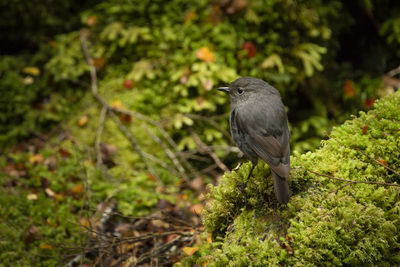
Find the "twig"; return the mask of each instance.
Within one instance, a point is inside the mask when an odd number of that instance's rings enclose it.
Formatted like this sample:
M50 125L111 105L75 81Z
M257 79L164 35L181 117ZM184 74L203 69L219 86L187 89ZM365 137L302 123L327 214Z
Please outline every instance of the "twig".
M144 121L156 127L163 137L174 150L176 154L180 151L179 150L176 143L169 135L164 128L162 124L157 121L151 119L144 115L140 113L129 110L121 109L113 107L110 106L109 108L114 111L122 114L126 114L136 118ZM185 167L189 170L192 177L194 177L199 176L197 172L187 160L183 156L178 154L178 155L182 162Z
M99 167L101 166L103 162L102 160L101 147L100 148L101 140L101 136L103 131L105 118L107 113L107 107L103 106L103 107L100 114L99 120L99 124L98 129L96 135L95 143L96 157L97 166Z
M336 177L324 174L323 174L313 171L306 169L305 170L316 175L328 178L330 179L342 181L355 184L357 183L372 184L388 186L391 186L400 187L400 184L390 183L381 182L367 181L352 180L341 178Z
M169 165L153 155L148 153L144 151L142 151L143 155L148 159L156 163L165 169L166 169L172 173L173 173L178 176L179 176L179 173L173 168Z
M393 77L399 74L400 74L400 65L394 69L390 70L392 71L387 72L387 75L391 77Z
M214 151L210 149L203 143L198 135L193 131L191 131L191 134L194 139L194 140L200 148L201 149L202 149L204 153L208 153L213 159L220 169L224 171L229 171L229 170L225 164L223 164L223 163L215 153Z
M160 178L156 173L152 167L148 162L143 152L139 146L136 140L133 136L123 124L122 124L113 111L109 110L110 115L111 117L117 125L118 127L123 133L132 145L136 151L141 157L150 173L153 175L160 184L163 184Z
M151 137L157 143L163 148L167 155L171 160L174 164L177 169L182 176L185 181L187 182L190 180L189 179L183 167L173 152L166 146L162 140L158 137L147 127L145 123L142 123L142 126Z
M367 154L362 150L360 148L354 147L350 147L353 149L357 151L358 151L371 160L380 165L386 169L394 173L400 177L400 173L386 165L372 157Z
M103 108L106 108L111 117L133 146L136 151L142 158L148 170L158 181L158 182L162 184L161 180L147 161L134 137L133 137L127 129L119 120L116 116L114 112L112 107L98 94L97 75L95 66L93 65L93 61L89 53L86 41L86 33L81 30L80 37L82 49L86 59L88 65L89 65L91 77L91 88L93 96L103 105Z
M209 124L213 126L225 135L232 144L232 139L230 134L214 120L211 118L203 116L196 114L184 114L184 116L188 117L188 118L200 120L208 122Z

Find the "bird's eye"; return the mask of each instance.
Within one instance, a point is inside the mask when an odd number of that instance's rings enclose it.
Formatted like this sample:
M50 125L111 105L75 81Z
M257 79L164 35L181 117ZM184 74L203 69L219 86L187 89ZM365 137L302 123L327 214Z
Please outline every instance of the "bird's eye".
M237 90L239 95L243 94L243 89L239 88Z

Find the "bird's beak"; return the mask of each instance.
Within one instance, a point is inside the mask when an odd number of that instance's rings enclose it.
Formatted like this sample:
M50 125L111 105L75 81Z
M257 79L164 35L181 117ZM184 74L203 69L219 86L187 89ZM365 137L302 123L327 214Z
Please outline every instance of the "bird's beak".
M229 87L221 87L219 88L218 89L218 90L223 92L228 93L230 92Z

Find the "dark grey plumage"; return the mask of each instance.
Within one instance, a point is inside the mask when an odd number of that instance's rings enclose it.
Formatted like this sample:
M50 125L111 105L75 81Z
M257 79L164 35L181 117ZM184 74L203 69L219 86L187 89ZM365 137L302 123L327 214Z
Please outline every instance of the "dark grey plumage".
M287 120L287 115L279 93L276 89L264 81L256 78L248 77L243 77L234 81L227 87L218 88L230 95L231 103L230 126L232 136L235 142L241 150L251 161L253 165L248 177L249 179L254 168L258 162L258 158L263 159L270 167L273 175L275 195L280 203L287 203L289 200L289 189L287 181L290 169L290 133Z

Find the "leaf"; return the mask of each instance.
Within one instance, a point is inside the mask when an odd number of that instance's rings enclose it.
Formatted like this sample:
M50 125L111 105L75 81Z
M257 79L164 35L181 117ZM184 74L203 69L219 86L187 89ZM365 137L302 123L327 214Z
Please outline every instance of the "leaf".
M76 194L79 194L83 192L83 188L82 184L79 184L77 185L71 189L72 192Z
M366 125L362 128L362 132L361 130L362 134L366 134L368 129L370 128L368 127L370 126Z
M190 207L190 211L194 214L200 215L202 212L204 208L204 205L202 204L196 204L194 205L193 205Z
M278 72L281 73L285 72L284 71L284 66L282 62L281 57L277 54L273 53L275 54L272 54L263 61L261 65L262 68L272 68L276 66L278 68Z
M48 196L53 197L57 194L51 189L49 188L46 188L45 191Z
M53 246L49 244L41 244L40 247L40 249L47 250L53 250Z
M38 197L37 194L35 194L31 193L33 194L28 194L27 197L28 200L33 201L37 200Z
M96 24L97 18L95 15L92 15L88 17L86 21L87 25L91 27L92 27Z
M344 84L344 85L343 89L347 97L351 98L355 96L355 92L356 92L354 85L354 83L352 81L348 80L346 80Z
M184 253L188 255L188 256L192 256L193 254L199 250L199 247L183 247L182 249Z
M98 69L104 68L103 67L105 63L104 59L102 58L93 58L92 61L92 65Z
M243 44L243 49L247 51L247 55L246 53L247 58L251 58L255 57L257 53L257 49L255 45L251 42L248 41Z
M88 116L85 115L83 116L79 119L78 124L81 128L82 127L86 125L88 121Z
M367 108L371 108L373 105L375 101L375 99L373 98L367 98L365 101L365 105Z
M125 109L125 108L121 101L119 100L117 100L111 103L111 107L118 109Z
M211 79L207 79L203 81L202 84L203 88L207 91L209 91L213 88L214 84L213 80Z
M119 119L122 123L131 123L132 119L132 116L128 114L120 114Z
M134 83L131 79L126 79L128 80L125 80L123 84L126 89L131 89L133 87Z
M382 158L381 157L378 159L378 163L379 162L383 165L387 167L388 167L388 163Z
M215 58L214 54L212 53L208 47L206 47L204 46L197 50L196 55L197 58L202 60L208 63L210 62L214 62Z
M42 164L44 160L43 156L40 154L36 154L29 157L29 162L33 164Z
M192 10L192 11L187 12L187 14L186 14L184 19L185 23L188 23L195 19L197 16L196 12Z
M35 76L41 75L40 74L40 70L36 67L26 67L22 70L23 72L24 73L29 74Z

